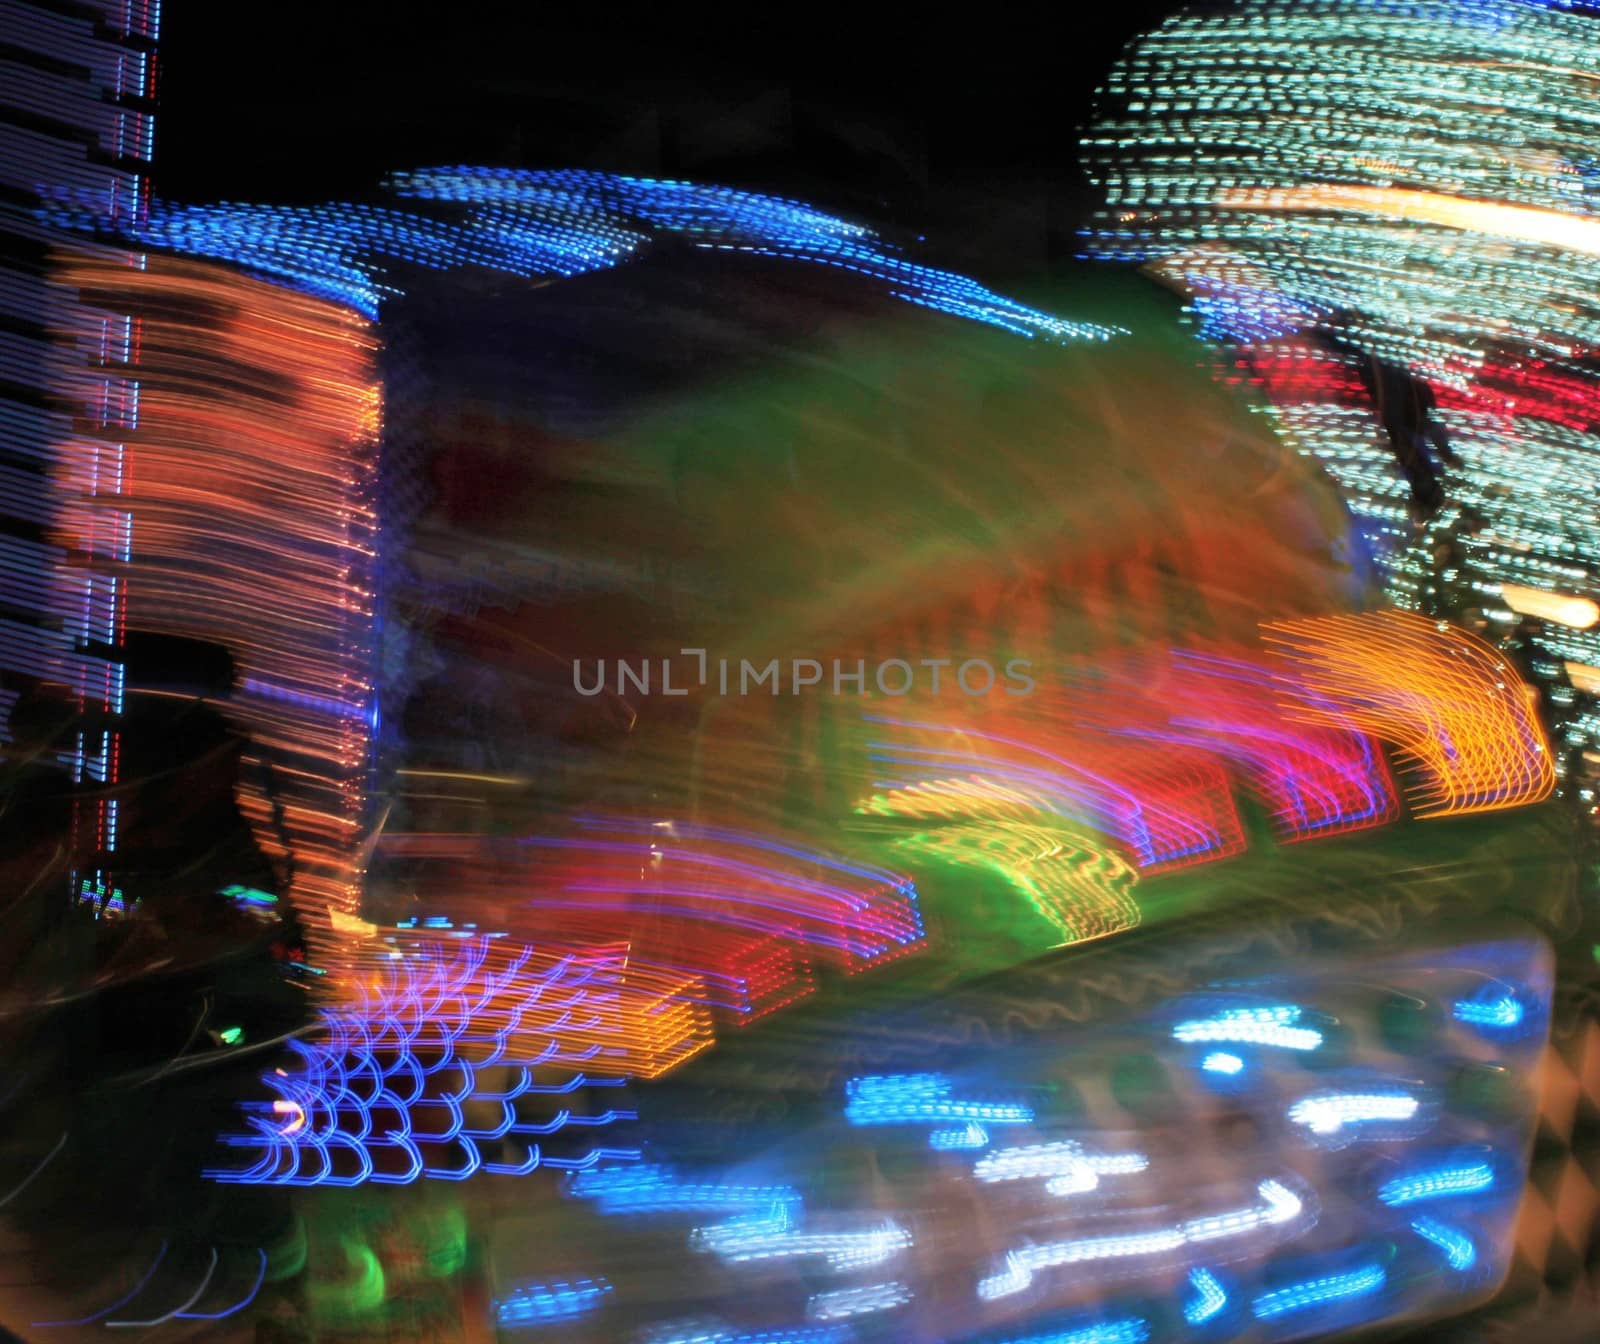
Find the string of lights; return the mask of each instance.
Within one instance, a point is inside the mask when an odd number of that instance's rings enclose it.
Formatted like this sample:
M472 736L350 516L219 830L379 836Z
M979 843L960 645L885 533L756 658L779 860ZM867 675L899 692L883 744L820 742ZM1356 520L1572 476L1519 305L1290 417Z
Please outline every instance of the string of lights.
M188 206L154 203L137 222L111 224L68 191L59 191L44 216L53 226L98 236L123 226L137 244L231 264L377 318L382 302L403 292L403 272L478 267L524 278L563 278L613 266L645 253L656 235L685 237L693 245L847 269L898 299L1027 337L1062 342L1109 340L1115 328L1057 318L999 295L969 278L918 264L873 230L791 200L729 189L587 172L542 172L457 166L396 174L389 187L406 206L338 203L306 208L242 204Z

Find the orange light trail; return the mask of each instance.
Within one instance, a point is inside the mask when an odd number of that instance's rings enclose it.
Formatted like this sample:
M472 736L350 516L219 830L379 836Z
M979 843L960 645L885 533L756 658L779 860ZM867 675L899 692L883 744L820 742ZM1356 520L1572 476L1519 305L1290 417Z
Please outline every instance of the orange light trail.
M621 942L574 949L544 946L532 948L514 939L473 937L466 944L484 954L467 962L470 972L453 983L449 1002L471 1029L452 1046L468 1063L492 1049L535 1056L555 1041L564 1060L580 1062L584 1072L597 1077L653 1079L681 1065L714 1043L712 1022L697 978L679 971L635 964ZM409 982L453 953L458 934L418 929L348 949L351 971L338 1009L376 1026L396 1002L407 1000ZM542 987L561 983L558 972L567 963L588 971L582 993L553 992Z
M1410 767L1407 782L1416 813L1422 817L1477 813L1540 802L1554 792L1555 776L1548 742L1532 711L1528 690L1494 647L1470 633L1407 611L1389 610L1268 624L1263 635L1286 658L1297 694L1296 710L1310 721L1363 731L1395 747Z
M1600 221L1552 210L1502 204L1413 189L1320 183L1292 187L1243 189L1221 193L1214 203L1222 208L1279 212L1324 211L1364 214L1389 219L1432 224L1600 256Z
M312 954L326 965L338 945L331 914L357 911L371 741L374 509L380 404L374 327L352 310L210 264L152 255L144 269L129 269L88 253L68 252L59 259L60 280L90 300L134 315L138 333L123 370L139 387L137 426L126 433L126 471L117 484L99 482L88 444L65 450L64 477L69 497L59 539L74 550L101 555L111 505L132 516L132 553L112 565L126 603L125 628L202 640L226 646L236 663L236 686L225 712L250 739L238 790L239 807L286 881L285 894L304 922Z

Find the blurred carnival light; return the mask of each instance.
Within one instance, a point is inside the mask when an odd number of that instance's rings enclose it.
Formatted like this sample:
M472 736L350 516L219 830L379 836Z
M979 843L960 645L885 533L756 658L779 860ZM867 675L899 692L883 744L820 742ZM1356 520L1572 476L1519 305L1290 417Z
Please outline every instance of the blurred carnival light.
M1393 612L1357 614L1269 626L1267 635L1283 649L1299 691L1301 712L1313 720L1350 723L1400 747L1413 769L1411 791L1421 817L1521 806L1547 798L1556 784L1551 753L1526 696L1494 648L1463 631L1446 629L1413 613Z
M490 1313L498 1327L691 1341L978 1338L1113 1344L1248 1327L1261 1341L1461 1308L1506 1272L1551 996L1547 949L1534 937L1327 953L1328 929L1371 916L1356 888L1378 865L1352 859L1341 889L1295 879L1302 919L1267 956L1209 975L1217 924L1195 889L1235 892L1206 864L1388 826L1402 810L1386 750L1420 819L1531 807L1554 787L1552 754L1514 671L1483 639L1407 612L1333 616L1356 585L1331 562L1337 501L1154 347L1112 343L1113 326L1057 317L909 259L875 231L786 199L598 174L447 168L401 175L383 207L156 207L132 229L138 245L194 253L131 273L73 259L68 281L141 314L121 364L145 389L126 479L76 467L75 549L117 572L147 622L226 643L242 666L232 710L257 746L245 802L324 971L316 1030L248 1104L224 1185L480 1187L521 1175L541 1263L504 1269ZM1362 7L1363 43L1333 42L1325 5L1295 2L1166 26L1118 78L1132 119L1094 141L1119 180L1104 250L1162 260L1217 339L1246 344L1284 436L1320 461L1398 536L1395 493L1347 362L1293 336L1343 306L1359 339L1440 383L1443 414L1471 426L1473 498L1510 479L1538 481L1541 499L1499 511L1508 548L1494 591L1580 592L1571 548L1552 557L1547 515L1577 510L1592 398L1577 357L1588 223L1539 162L1500 164L1480 203L1458 189L1485 157L1447 123L1425 140L1434 173L1407 177L1393 91L1359 64L1384 42L1414 85L1445 59L1474 66L1528 121L1566 79L1517 55L1535 22L1512 4L1492 41L1432 3ZM378 330L435 271L494 275L508 314L547 295L519 282L644 269L676 240L709 257L823 267L897 307L890 338L836 335L820 303L772 374L620 408L598 392L565 423L505 436L544 494L485 469L500 537L468 555L448 525L406 551L375 493L379 419ZM1326 136L1274 93L1237 94L1239 42L1308 79L1331 44L1324 103L1348 109L1370 162L1358 184L1303 194ZM807 699L800 678L734 698L715 676L725 657L763 667L884 662L948 668L945 698L882 689ZM440 760L417 748L393 774L392 814L379 822L381 693L449 663ZM348 1323L385 1298L386 1257L354 1236L320 1310ZM1260 162L1293 161L1261 185L1169 149L1228 140L1244 117ZM1125 978L1112 958L1161 934L1155 916L1188 918L1180 953ZM1440 295L1469 278L1506 314L1490 357L1472 344L1486 314L1449 311ZM1002 670L1032 655L1038 684L969 690L960 645ZM922 992L943 966L1007 972L945 1006ZM1121 1016L1097 1029L1058 1029L1096 993L1119 997ZM1399 1043L1373 1000L1404 998L1426 1046ZM1396 601L1424 605L1403 544L1384 563ZM649 678L667 655L700 659L695 683ZM866 1044L843 1041L838 1006L867 1004ZM1206 70L1184 109L1166 91L1185 60ZM1401 226L1424 229L1424 265L1400 264ZM1089 940L1084 962L1016 962ZM1014 915L1026 936L974 951ZM553 537L524 545L532 499ZM1498 1109L1461 1084L1493 1072ZM937 335L912 342L917 310L938 314ZM882 1003L921 996L878 1031ZM526 669L557 667L558 697Z
M1557 623L1578 630L1587 630L1600 621L1600 607L1594 600L1512 584L1502 584L1500 595L1510 609L1519 614Z
M476 1173L526 1175L542 1167L573 1171L638 1152L581 1140L572 1152L562 1152L560 1142L634 1117L634 1111L612 1105L586 1114L572 1104L580 1088L617 1088L641 1068L638 1042L628 1039L651 1015L626 1008L624 977L615 961L533 956L488 939L474 938L375 959L358 1000L322 1013L321 1034L310 1043L292 1042L297 1068L263 1074L262 1081L279 1095L267 1106L249 1105L289 1124L250 1115L249 1133L229 1138L228 1145L261 1153L253 1166L216 1170L214 1178L227 1183L353 1186L369 1182L406 1185L420 1178L463 1180ZM546 1101L550 1115L524 1116L518 1107Z
M1188 1337L1182 1327L1254 1328L1253 1338L1282 1341L1320 1330L1437 1317L1483 1299L1509 1270L1552 981L1549 951L1539 938L1514 932L1489 940L1374 953L1354 948L1261 970L1224 956L1213 982L1158 957L1162 980L1187 979L1189 990L1101 1027L1071 1030L1039 1020L1012 1036L1005 1052L974 1043L946 1047L943 1070L861 1074L825 1091L830 1101L805 1130L735 1161L711 1161L692 1175L639 1166L576 1173L568 1194L642 1239L631 1253L717 1285L728 1319L698 1335L682 1318L659 1327L687 1338L801 1338L812 1322L846 1320L895 1338L1091 1339ZM1539 1027L1492 1054L1505 1089L1492 1105L1458 1081L1486 1058L1478 1028L1451 1008L1482 992L1485 974L1505 978ZM947 1007L953 1022L1005 1008L1007 993L992 985L965 990ZM638 1269L607 1260L620 1320L639 1322L657 1304L622 1300ZM1398 1039L1384 1023L1397 995L1429 1026L1427 1043ZM1248 1067L1226 1081L1196 1067L1222 1038ZM911 1059L919 1051L906 1036L875 1047ZM928 1142L959 1125L973 1132L967 1145ZM1202 942L1172 943L1167 957L1191 958ZM1326 1049L1338 1060L1333 1072L1306 1057ZM1330 1023L1337 1041L1300 1025ZM865 1184L851 1176L863 1163L876 1174Z
M335 952L334 917L357 911L375 697L374 633L379 409L375 330L351 310L204 262L156 256L134 269L96 253L64 256L58 280L132 314L129 341L103 352L137 387L138 417L124 435L122 470L100 470L101 446L87 436L61 455L61 539L108 592L121 628L221 643L232 655L238 674L225 711L249 740L238 799L262 849L277 862L286 897L304 922L316 959ZM106 834L101 848L115 851L115 836Z
M1557 686L1560 662L1600 663L1590 557L1600 549L1600 515L1590 489L1600 408L1592 351L1600 338L1596 291L1595 159L1589 105L1599 72L1592 16L1526 0L1471 4L1245 0L1211 12L1176 15L1140 41L1112 73L1085 150L1108 197L1092 242L1099 255L1143 261L1187 296L1224 380L1255 385L1267 395L1262 410L1286 442L1338 480L1369 539L1391 600L1401 606L1480 625L1524 613L1551 624L1525 633L1547 666L1548 711L1565 746L1593 749L1600 730L1592 705ZM1378 366L1430 403L1431 444L1409 443L1416 429L1376 404L1355 373ZM1399 455L1425 526L1418 537L1391 452Z

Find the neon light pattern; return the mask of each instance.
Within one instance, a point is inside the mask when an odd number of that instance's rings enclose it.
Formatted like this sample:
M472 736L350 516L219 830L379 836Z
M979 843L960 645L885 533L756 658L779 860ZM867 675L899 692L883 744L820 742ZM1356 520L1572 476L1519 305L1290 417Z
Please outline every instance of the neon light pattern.
M1040 1269L1127 1258L1140 1258L1179 1251L1188 1245L1231 1239L1294 1223L1305 1211L1304 1201L1280 1181L1262 1180L1257 1189L1260 1202L1254 1206L1194 1219L1174 1227L1148 1231L1080 1238L1027 1246L1008 1252L1002 1268L979 1283L978 1294L983 1300L995 1300L1027 1289Z
M1173 652L1165 668L1131 668L1122 679L1129 693L1118 696L1120 718L1095 719L1107 730L1128 737L1160 741L1207 751L1231 762L1248 788L1261 800L1278 835L1288 841L1378 827L1398 817L1398 800L1381 752L1371 738L1357 732L1296 722L1284 712L1282 688L1271 669L1247 658L1180 649Z
M990 1141L990 1136L984 1128L973 1121L963 1126L931 1130L929 1137L929 1147L937 1151L977 1150L986 1147Z
M535 1326L576 1319L596 1312L614 1289L604 1276L533 1284L517 1289L495 1304L495 1321L503 1328Z
M571 900L556 895L506 910L507 923L520 935L546 946L581 948L627 943L630 969L680 983L679 993L732 1025L745 1026L806 997L815 990L815 968L809 947L774 916L769 929L740 927L753 922L750 912L712 902L706 907L712 918L664 913L651 901L649 871L658 861L627 871L622 859L612 854L601 861L601 872L623 871L615 894L585 893ZM495 843L481 836L416 833L383 837L384 853L430 864L430 884L450 893L458 909L474 909L479 900L502 901L509 871L528 887L546 888L571 882L583 888L586 874L581 846L563 854L531 854L521 843Z
M401 197L459 202L480 210L503 210L514 216L541 218L549 210L576 207L583 212L686 236L695 246L792 259L841 268L881 284L896 298L1022 335L1056 341L1107 340L1116 329L1054 318L1001 297L965 277L911 263L872 230L825 214L800 202L713 187L585 172L533 172L500 169L448 168L397 174L394 187Z
M777 938L853 973L920 949L925 937L914 884L904 876L762 834L729 828L613 817L574 818L572 838L535 838L524 843L537 893L528 907L539 928L558 927L563 914L610 916L618 935L627 937L632 920L680 920Z
M1027 722L1014 731L990 732L972 725L906 721L870 716L867 721L887 728L885 736L868 744L872 760L881 777L872 796L857 805L857 812L875 816L969 820L976 814L997 818L1054 816L1109 837L1127 848L1144 874L1243 851L1246 841L1221 765L1199 754L1154 748L1143 751L1124 742L1106 742Z
M757 1186L681 1180L670 1168L642 1164L606 1169L580 1171L573 1176L570 1189L574 1196L593 1201L600 1212L607 1215L656 1214L671 1212L700 1213L782 1209L797 1213L802 1199L793 1187L776 1185Z
M628 1054L609 1006L619 997L615 963L534 957L530 948L506 955L494 939L481 938L447 948L425 948L377 961L358 985L360 1000L321 1012L323 1035L313 1043L291 1040L300 1068L261 1075L274 1100L245 1106L249 1133L225 1136L225 1144L259 1153L253 1166L209 1172L218 1182L252 1184L353 1186L368 1182L406 1185L422 1177L461 1181L479 1172L524 1176L542 1167L580 1171L605 1161L637 1158L637 1151L586 1144L580 1136L635 1116L626 1107L610 1106L590 1114L574 1113L562 1099L580 1089L619 1086L622 1080L598 1072ZM544 1102L549 1120L522 1119L516 1102ZM564 1083L535 1082L535 1070L566 1070ZM575 1156L561 1149L576 1138ZM492 1158L497 1148L507 1149L504 1160Z
M1021 1180L1047 1180L1050 1194L1077 1193L1097 1188L1100 1177L1132 1174L1145 1170L1149 1164L1148 1158L1138 1153L1103 1155L1091 1152L1078 1142L1070 1140L1000 1149L982 1158L974 1165L973 1174L982 1184Z
M1322 1034L1314 1029L1295 1025L1304 1011L1295 1005L1269 1007L1243 1007L1226 1009L1212 1017L1179 1022L1172 1029L1173 1038L1184 1043L1222 1043L1249 1044L1304 1052L1318 1049L1323 1041Z
M949 1071L869 1074L843 1089L837 1109L785 1144L762 1146L718 1176L622 1171L579 1174L571 1188L603 1210L604 1191L617 1191L618 1212L668 1219L661 1232L684 1235L685 1213L712 1215L687 1235L744 1303L759 1300L769 1333L780 1336L806 1314L895 1298L885 1282L913 1292L907 1311L921 1313L950 1281L973 1283L975 1293L939 1296L936 1332L945 1337L1055 1339L1145 1316L1155 1299L1200 1334L1248 1327L1265 1342L1296 1338L1312 1325L1436 1317L1464 1308L1511 1263L1544 1038L1532 1030L1494 1041L1497 1078L1516 1105L1489 1115L1450 1085L1463 1066L1486 1058L1479 1029L1450 1015L1456 1001L1491 1002L1513 985L1531 1024L1547 1022L1553 953L1537 935L1374 955L1371 946L1264 970L1246 949L1214 982L1187 982L1176 996L1100 1027L1041 1028L997 1051L988 1034L951 1044L969 1019L967 999L911 1048L910 1057L939 1058ZM1340 1022L1338 1075L1305 1069L1314 1052L1238 1045L1250 1078L1218 1104L1197 1062L1228 1050L1174 1038L1176 1023L1302 1030ZM1404 1055L1417 1079L1389 1077L1398 1048L1378 1029L1387 1003L1401 995L1425 1005L1435 1032L1426 1055ZM1053 960L1013 971L1000 988L1000 1004L1056 1003L1073 978ZM942 1117L950 1107L1027 1107L1019 1128ZM983 1129L984 1146L922 1148L931 1135ZM1124 1098L1123 1081L1151 1079L1157 1104L1148 1111ZM771 1291L773 1269L804 1270L800 1293ZM866 1311L839 1320L870 1334L895 1323ZM837 1177L865 1169L878 1173L867 1197ZM1355 1248L1397 1245L1395 1267ZM995 1249L984 1230L1025 1229ZM826 1205L809 1209L799 1190L821 1190ZM1284 1115L1298 1096L1310 1103L1293 1123ZM1344 1150L1356 1139L1377 1140L1383 1149ZM1308 1076L1333 1084L1304 1096ZM1142 1068L1122 1075L1131 1048ZM1493 1185L1468 1169L1493 1167Z
M1459 1021L1481 1028L1493 1030L1508 1030L1520 1026L1526 1017L1524 1007L1514 995L1501 990L1492 997L1487 996L1457 1001L1452 1007L1452 1015Z
M1412 1230L1445 1253L1447 1262L1452 1269L1463 1272L1473 1267L1477 1259L1477 1254L1471 1237L1430 1217L1420 1217L1411 1223Z
M845 1115L852 1125L912 1125L966 1120L984 1125L1026 1124L1034 1118L1033 1108L1020 1103L958 1099L952 1095L953 1085L947 1077L933 1074L863 1076L847 1082Z
M599 946L532 948L533 963L543 969L563 963L592 968L608 987L590 997L588 1016L555 1018L574 1044L601 1045L588 1061L583 1072L592 1077L654 1079L682 1065L715 1043L710 1015L700 1006L696 983L682 975L635 964L625 948L614 942ZM484 937L497 975L530 951L526 944L492 933ZM431 957L435 940L424 933L406 946ZM524 1013L519 1020L523 1028L547 1029L544 1015ZM509 1015L518 1011L518 987L496 1009ZM475 942L477 934L456 932L444 936L445 943Z
M908 877L770 835L724 827L598 816L570 818L568 834L479 845L480 837L408 836L388 852L447 862L443 875L468 910L478 894L497 901L514 934L550 951L623 958L625 998L640 1004L628 1030L644 1051L622 1071L651 1078L683 1062L714 1039L713 1018L743 1026L802 998L815 987L815 963L826 961L853 975L923 949L925 940L916 887ZM412 932L447 937L466 935L473 927L436 915ZM509 872L528 896L509 907L501 900Z
M1386 1281L1385 1271L1376 1265L1352 1272L1323 1277L1260 1295L1252 1301L1252 1311L1258 1320L1267 1320L1374 1294L1382 1290Z
M956 825L901 838L894 843L911 861L930 860L996 873L1054 928L1062 943L1076 943L1113 934L1138 925L1141 916L1133 892L1140 878L1137 870L1102 841L1067 827L1000 819Z
M135 269L98 254L63 258L61 283L112 300L137 318L138 338L116 357L140 389L138 437L127 448L127 471L138 487L120 501L140 539L138 554L117 556L122 617L131 628L219 643L231 652L241 684L224 708L251 743L240 770L237 800L261 847L290 877L283 894L299 915L317 962L328 963L341 943L333 922L357 912L374 678L373 581L379 395L375 335L369 323L344 308L203 263L157 256ZM61 520L62 536L73 549L101 555L104 519L93 462L63 453L75 485ZM262 684L292 688L300 698L260 694ZM206 350L206 377L195 373L195 350Z
M397 174L390 185L399 205L371 206L338 203L308 208L247 205L182 206L154 203L145 218L124 226L131 241L238 266L375 319L383 301L404 291L391 277L397 272L479 267L522 277L569 277L617 265L646 252L655 236L681 236L698 248L745 253L847 269L895 298L1023 336L1057 342L1106 341L1116 329L1056 318L996 294L968 278L911 262L874 231L789 200L720 188L586 172L540 172L456 166ZM47 217L57 226L89 233L104 231L105 223L77 205L71 192L59 192Z
M1415 1203L1482 1193L1494 1188L1495 1180L1493 1167L1487 1162L1476 1161L1430 1168L1418 1173L1391 1179L1379 1189L1379 1200L1388 1207L1402 1207Z
M66 882L67 897L92 905L97 919L128 914L112 867L120 847L118 801L121 736L114 719L123 711L124 667L105 653L124 645L123 588L112 567L128 558L133 532L122 495L130 438L138 429L139 387L126 368L126 351L137 338L137 321L111 304L55 286L42 250L59 241L30 217L29 204L60 188L74 189L88 218L111 230L135 223L147 206L154 137L155 55L160 7L156 0L126 0L67 15L46 5L9 0L5 7L5 124L0 130L0 186L5 192L0 288L8 320L3 356L7 388L0 400L0 514L6 522L0 548L0 585L7 614L0 618L0 670L10 687L0 698L0 720L8 717L22 688L53 687L103 726L83 732L55 758L84 791L72 818ZM90 495L100 523L89 550L64 547L55 532L63 505ZM136 252L101 250L105 264L130 269L145 263Z
M911 1291L902 1283L896 1281L859 1287L820 1292L812 1295L808 1302L807 1313L811 1319L822 1322L844 1320L894 1309L909 1302L912 1296Z
M731 1263L792 1259L821 1258L832 1271L852 1271L882 1264L912 1247L911 1233L891 1220L883 1220L861 1230L805 1232L790 1226L781 1209L773 1217L751 1220L741 1219L695 1231L691 1244Z
M1184 1320L1192 1326L1202 1324L1216 1316L1227 1304L1227 1295L1217 1277L1207 1269L1198 1268L1191 1271L1188 1277L1189 1284L1195 1289L1197 1296L1183 1307Z
M1288 1118L1318 1136L1337 1136L1350 1127L1377 1123L1410 1121L1419 1115L1420 1103L1416 1097L1401 1091L1333 1092L1322 1093L1297 1101L1288 1110Z
M1351 726L1393 744L1410 764L1408 792L1420 817L1476 813L1539 802L1552 793L1555 780L1549 747L1522 685L1493 648L1475 636L1408 612L1387 610L1268 625L1265 635L1280 648L1296 683L1300 712L1311 721Z
M1258 1228L1274 1226L1290 1222L1299 1217L1305 1209L1304 1201L1280 1182L1267 1179L1256 1188L1261 1203L1252 1207L1191 1220L1181 1226L1185 1241L1199 1242L1232 1237Z

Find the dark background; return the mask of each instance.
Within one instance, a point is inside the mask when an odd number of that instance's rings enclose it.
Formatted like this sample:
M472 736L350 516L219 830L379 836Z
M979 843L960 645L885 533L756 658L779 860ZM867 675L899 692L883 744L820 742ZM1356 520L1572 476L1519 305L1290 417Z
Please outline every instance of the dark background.
M976 267L988 279L1033 275L1075 254L1075 231L1094 198L1074 160L1079 130L1092 108L1094 91L1126 42L1179 8L1173 0L1131 0L1087 8L1052 6L1025 15L973 6L954 19L925 12L890 28L860 9L759 8L715 24L691 16L643 21L605 6L522 7L471 0L417 7L367 0L277 0L264 8L198 0L169 0L164 4L154 182L159 195L188 202L224 199L288 202L363 198L393 169L444 163L587 168L688 179L793 194L873 222L928 235L929 259Z

